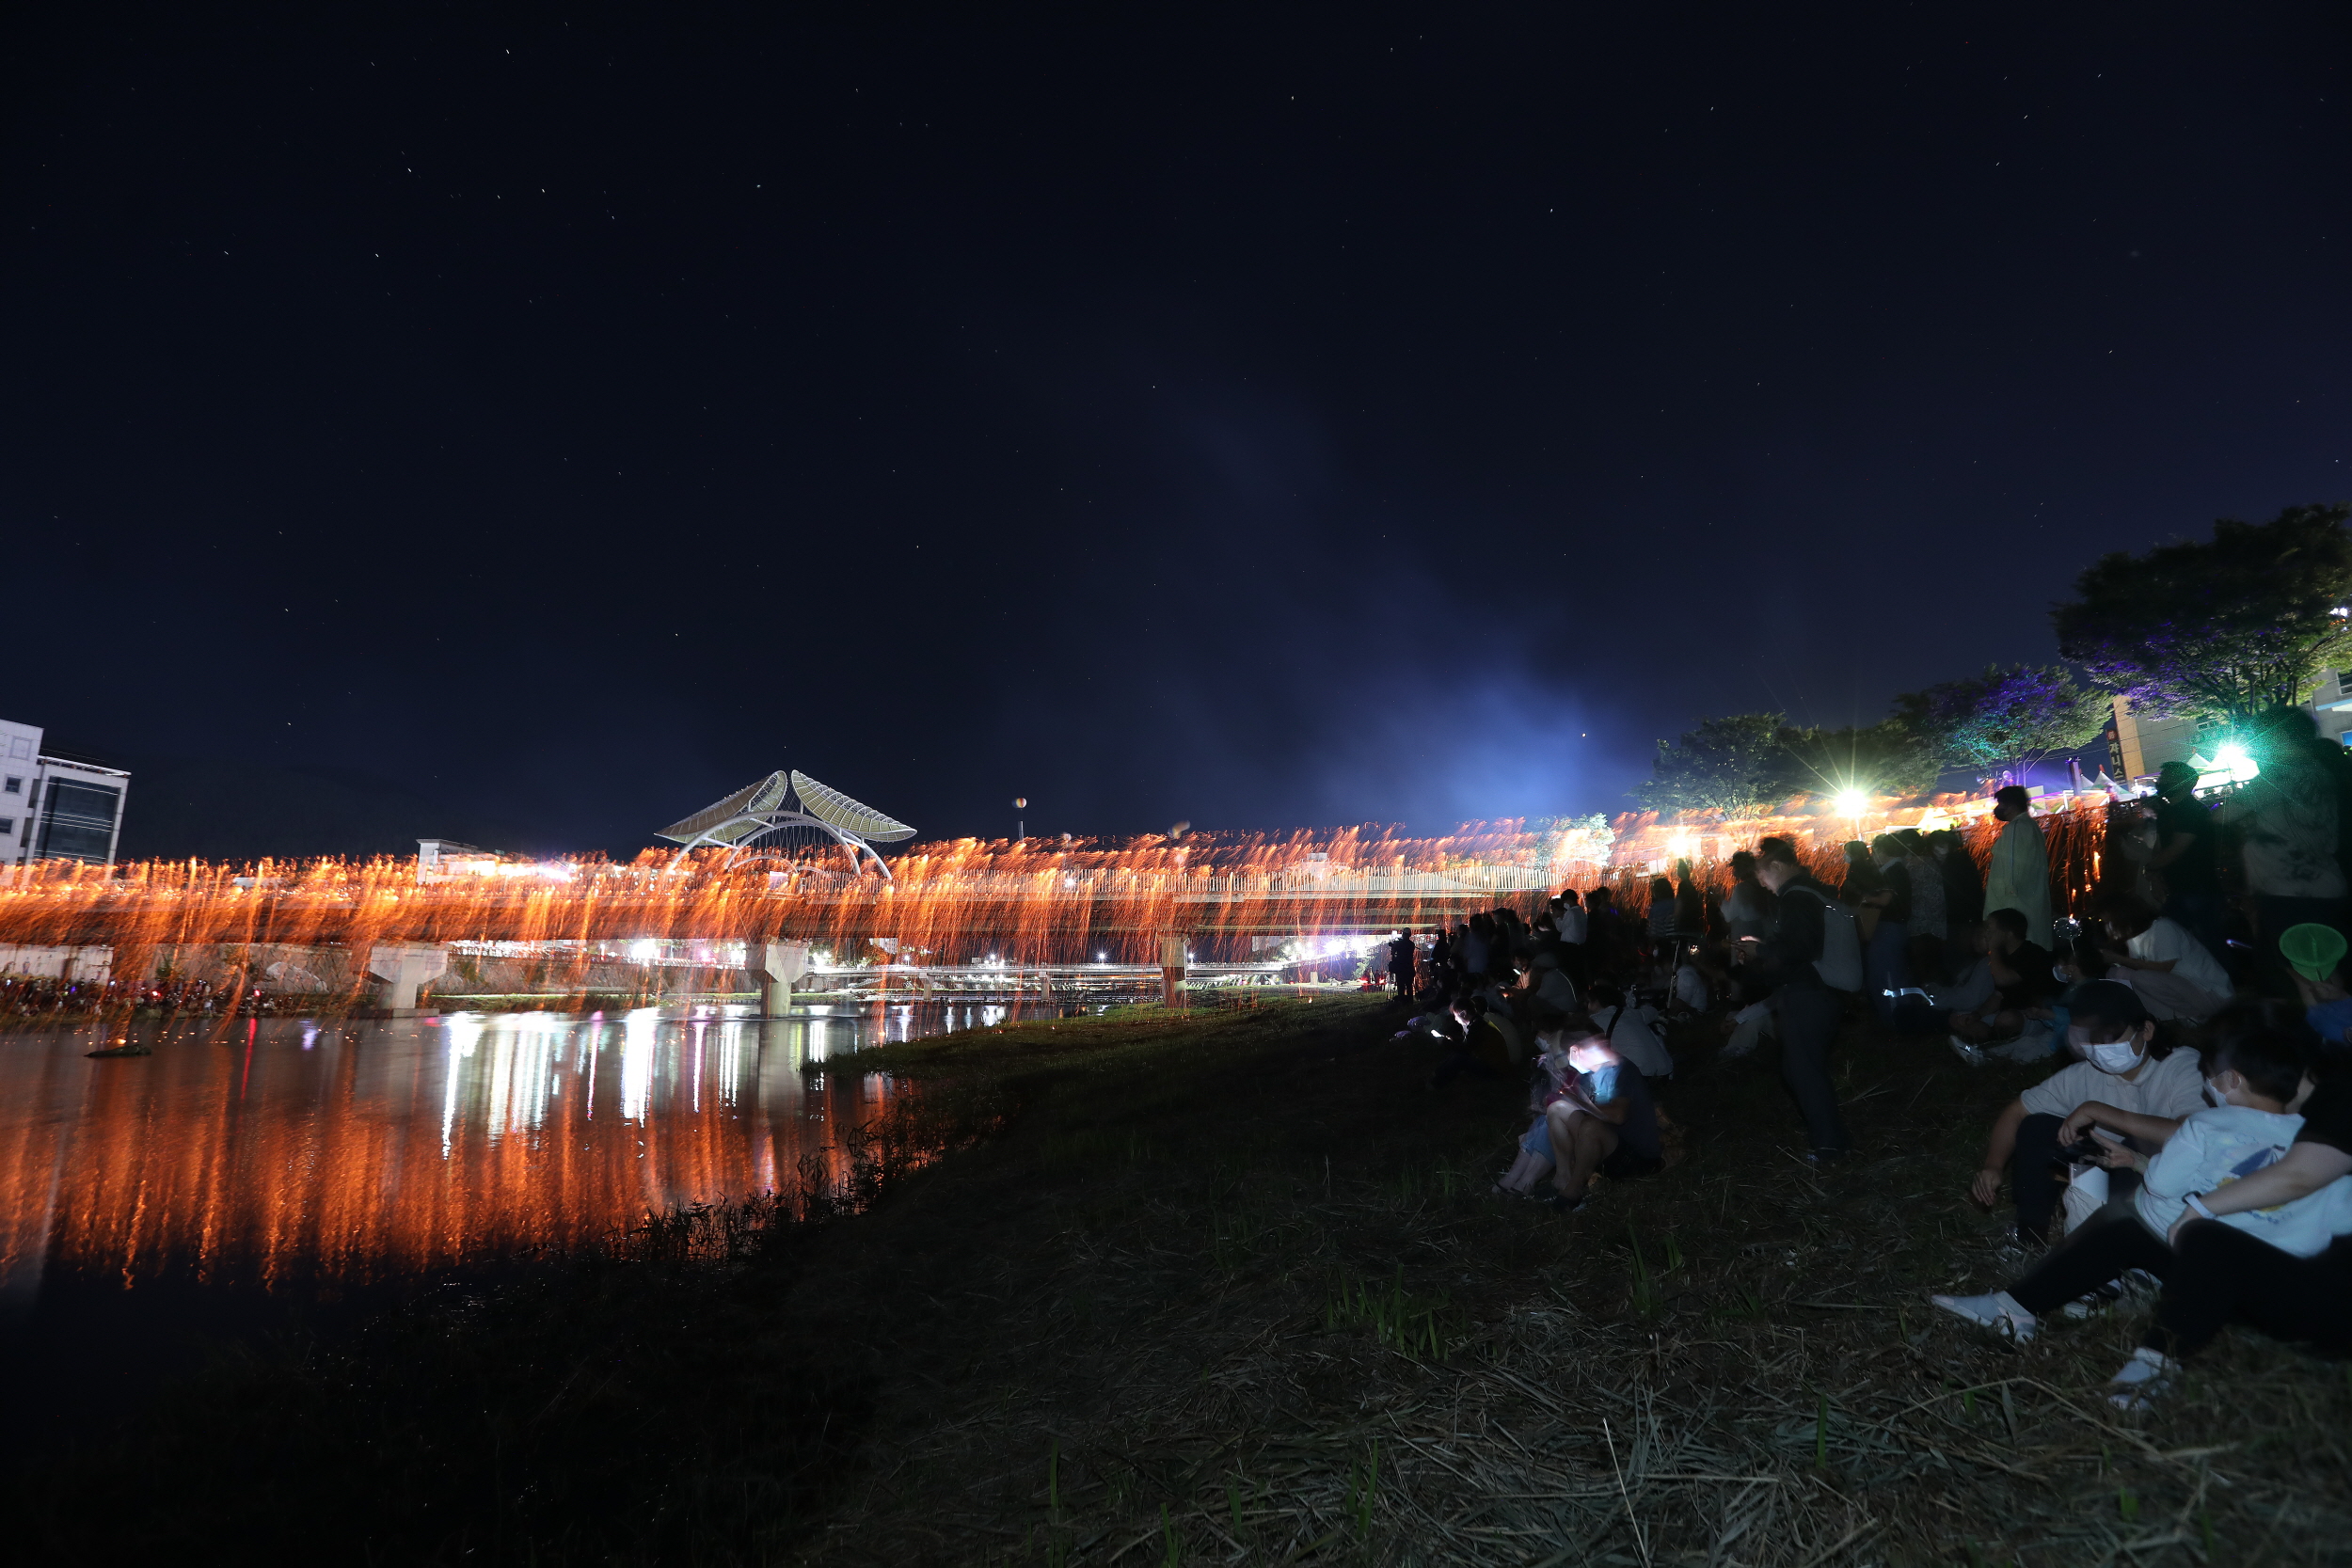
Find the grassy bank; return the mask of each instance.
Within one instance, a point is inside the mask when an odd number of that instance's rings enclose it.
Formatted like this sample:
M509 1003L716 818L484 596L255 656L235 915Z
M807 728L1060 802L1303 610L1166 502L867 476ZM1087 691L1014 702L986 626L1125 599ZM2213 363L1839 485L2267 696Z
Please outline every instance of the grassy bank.
M1839 1067L1860 1156L1824 1174L1796 1160L1796 1123L1768 1063L1715 1063L1703 1048L1662 1097L1674 1163L1661 1177L1609 1188L1575 1217L1483 1196L1521 1121L1515 1090L1472 1084L1424 1093L1428 1059L1371 1000L1327 999L1181 1020L1061 1021L890 1047L861 1059L914 1084L892 1125L870 1131L849 1193L818 1178L767 1210L705 1212L508 1289L400 1314L342 1347L271 1346L215 1370L119 1446L30 1479L15 1502L42 1554L90 1561L211 1549L378 1562L955 1562L1996 1563L2336 1561L2352 1555L2351 1388L2344 1369L2233 1335L2153 1419L2111 1417L2097 1390L2137 1336L2131 1314L2057 1329L2021 1352L1929 1317L1925 1291L1997 1281L1996 1224L1961 1199L1986 1121L2033 1069L1970 1070L1925 1045L1849 1042Z

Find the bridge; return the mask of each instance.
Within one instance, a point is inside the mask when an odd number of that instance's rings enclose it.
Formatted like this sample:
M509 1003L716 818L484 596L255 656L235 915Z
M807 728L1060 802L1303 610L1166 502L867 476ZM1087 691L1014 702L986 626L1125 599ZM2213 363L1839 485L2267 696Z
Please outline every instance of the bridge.
M781 1001L824 959L920 990L993 961L1012 971L1079 984L1117 964L1161 975L1167 992L1201 965L1271 972L1281 942L1431 927L1508 901L1528 914L1572 874L1543 836L1515 831L1422 841L1357 832L1285 838L1200 835L1187 843L1158 835L1116 847L1090 841L957 841L915 847L892 859L888 878L814 851L767 855L720 847L648 853L627 864L587 859L544 862L385 859L232 866L177 862L106 867L51 862L0 873L0 972L71 951L49 974L135 985L205 966L281 989L372 996L396 1010L414 1006L421 988L486 958L519 958L583 977L596 965L660 965L679 945L726 948Z

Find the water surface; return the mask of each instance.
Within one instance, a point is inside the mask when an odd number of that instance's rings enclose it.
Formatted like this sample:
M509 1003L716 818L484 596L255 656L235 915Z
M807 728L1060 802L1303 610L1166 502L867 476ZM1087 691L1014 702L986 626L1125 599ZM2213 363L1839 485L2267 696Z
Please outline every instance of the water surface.
M756 1020L744 1007L669 1007L595 1015L453 1013L382 1022L269 1018L144 1026L126 1033L155 1047L151 1056L91 1061L84 1053L126 1036L120 1025L0 1031L0 1369L24 1393L111 1404L103 1389L185 1361L192 1330L215 1338L376 1301L543 1248L592 1241L674 1206L794 1185L803 1155L840 1164L835 1129L879 1116L894 1091L888 1079L854 1067L863 1044L998 1022L1004 1007L977 1005L803 1010L787 1020Z

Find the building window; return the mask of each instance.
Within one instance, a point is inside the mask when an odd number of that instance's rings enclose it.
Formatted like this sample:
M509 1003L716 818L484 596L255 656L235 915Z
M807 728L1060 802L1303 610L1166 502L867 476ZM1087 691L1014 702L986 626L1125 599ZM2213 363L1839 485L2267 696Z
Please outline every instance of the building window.
M68 858L103 863L109 858L120 790L57 779L52 782L48 794L48 806L38 854L42 858Z
M0 836L14 832L16 826L15 819L7 817L0 817Z
M0 792L10 794L22 794L23 777L15 776L7 776L4 783L0 783Z
M32 754L32 744L25 736L12 737L8 753L11 757L21 759L29 758Z

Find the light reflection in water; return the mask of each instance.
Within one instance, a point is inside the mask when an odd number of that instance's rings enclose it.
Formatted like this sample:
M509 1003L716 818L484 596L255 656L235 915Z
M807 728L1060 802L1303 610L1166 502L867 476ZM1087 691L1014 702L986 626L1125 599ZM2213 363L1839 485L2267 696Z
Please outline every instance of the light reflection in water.
M887 1078L850 1071L803 1078L802 1064L840 1056L876 1035L895 1040L998 1021L1001 1007L907 1007L769 1022L737 1016L477 1014L355 1024L278 1020L159 1037L151 1058L89 1062L90 1032L27 1031L0 1037L0 1301L24 1302L48 1270L119 1278L124 1287L168 1275L275 1283L302 1275L358 1282L600 1236L673 1205L773 1188L809 1152L839 1164L830 1130L876 1116L892 1092Z

